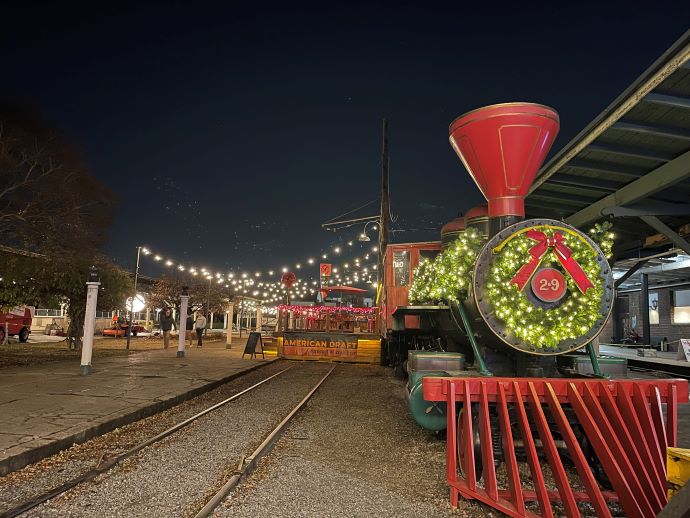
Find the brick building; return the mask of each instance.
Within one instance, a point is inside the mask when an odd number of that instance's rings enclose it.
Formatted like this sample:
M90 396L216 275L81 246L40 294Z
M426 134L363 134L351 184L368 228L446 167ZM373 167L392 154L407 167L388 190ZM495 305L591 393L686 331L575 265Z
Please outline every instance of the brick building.
M650 287L647 306L650 324L650 342L656 346L664 337L670 344L670 349L675 350L677 346L676 342L682 338L690 338L690 283L665 287ZM600 336L600 340L605 343L611 343L629 335L632 329L636 330L638 334L642 336L641 288L619 291L617 296L616 313L611 316ZM618 336L614 336L614 318L618 321L617 329L620 330Z

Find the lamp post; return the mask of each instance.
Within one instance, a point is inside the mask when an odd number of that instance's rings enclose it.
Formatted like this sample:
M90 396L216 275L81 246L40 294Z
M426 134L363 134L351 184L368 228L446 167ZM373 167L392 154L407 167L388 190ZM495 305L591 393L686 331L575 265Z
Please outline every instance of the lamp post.
M209 282L207 298L207 303L206 312L208 316L207 324L204 330L204 335L206 336L207 334L208 326L210 322L210 305L211 289L211 285L213 277L209 275L207 278L208 278Z
M131 302L129 316L129 324L127 334L127 338L126 349L129 350L133 324L134 309L134 305L137 295L137 288L139 268L140 262L141 246L137 246L137 252L135 273L134 284L134 293Z
M233 313L234 307L234 303L232 302L228 304L227 311L227 328L226 345L226 349L231 349L232 341Z
M188 304L189 298L188 287L183 285L180 297L180 316L179 333L178 348L176 356L179 358L184 356L186 333L186 323Z
M365 223L362 233L359 235L358 240L361 242L370 242L371 238L366 234L368 225L373 224L372 229L375 231L378 227L375 225L378 224L378 220L372 220L374 221L369 221Z
M84 319L83 338L82 353L80 371L82 375L90 375L92 371L91 361L92 357L94 329L95 329L95 320L97 304L98 290L100 283L98 272L95 266L91 266L89 273L89 277L87 283L87 299Z

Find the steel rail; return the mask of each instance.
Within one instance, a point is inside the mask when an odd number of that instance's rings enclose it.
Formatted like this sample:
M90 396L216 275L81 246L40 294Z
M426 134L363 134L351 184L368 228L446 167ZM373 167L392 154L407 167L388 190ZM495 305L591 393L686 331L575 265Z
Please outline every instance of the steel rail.
M220 402L213 405L137 445L123 453L98 465L79 476L69 480L63 484L40 495L31 500L1 513L0 518L12 518L24 513L53 498L71 489L84 482L92 481L96 476L108 471L123 461L149 446L171 435L207 414L253 390L294 367L292 365L278 372Z
M253 472L256 468L260 459L270 452L296 414L301 410L317 390L336 368L334 365L302 400L278 425L264 440L249 457L244 458L232 476L195 516L195 518L205 518L210 516L215 509L238 484Z

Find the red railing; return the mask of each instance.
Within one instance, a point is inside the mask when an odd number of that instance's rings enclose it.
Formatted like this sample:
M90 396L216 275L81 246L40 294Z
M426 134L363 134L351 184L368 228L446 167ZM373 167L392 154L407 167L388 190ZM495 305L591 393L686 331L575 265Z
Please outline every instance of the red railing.
M677 435L677 403L688 401L688 383L684 380L621 380L490 378L423 378L424 399L447 402L447 478L452 506L457 507L459 494L468 499L477 499L511 516L555 516L551 504L558 501L568 516L580 516L578 502L589 502L598 516L612 516L607 503L618 502L628 517L653 517L667 504L665 459L667 446L675 446ZM507 483L500 487L497 481L492 434L498 429L501 435L501 448L507 474ZM610 485L610 490L604 489L593 473L583 449L583 433L586 438L588 456L594 453ZM533 489L526 489L520 476L516 446L523 452L531 474ZM573 466L584 490L575 490L565 466L559 445ZM548 489L539 454L546 459L554 478ZM475 460L476 437L475 426L478 430L482 475L478 476ZM524 504L534 501L538 502L539 514ZM662 410L666 404L666 419ZM560 438L554 439L554 430ZM517 441L512 429L517 431Z

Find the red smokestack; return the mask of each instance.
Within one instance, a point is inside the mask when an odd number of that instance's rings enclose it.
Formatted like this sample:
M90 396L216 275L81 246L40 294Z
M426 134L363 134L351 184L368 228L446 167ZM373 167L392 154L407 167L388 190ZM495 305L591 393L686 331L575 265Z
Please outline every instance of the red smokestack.
M525 217L524 199L559 130L559 118L557 112L545 106L529 103L507 103L480 108L467 113L456 119L449 128L449 141L488 202L489 218L503 216Z

